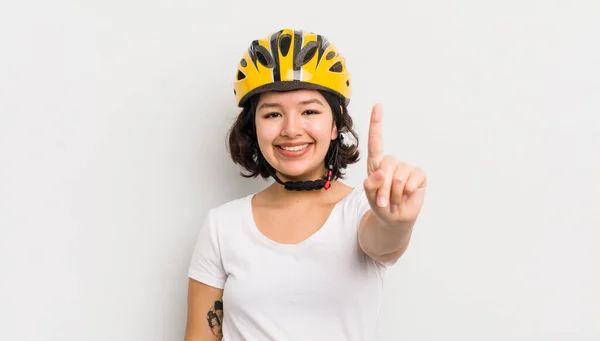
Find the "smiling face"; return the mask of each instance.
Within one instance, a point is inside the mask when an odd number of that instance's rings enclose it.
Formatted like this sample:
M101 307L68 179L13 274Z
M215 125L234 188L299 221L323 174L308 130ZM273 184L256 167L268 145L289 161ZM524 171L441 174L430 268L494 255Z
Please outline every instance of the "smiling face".
M296 90L287 92L268 92L261 94L257 107L255 119L258 145L266 161L277 170L278 174L290 180L313 180L322 178L325 173L325 167L324 160L332 140L336 139L338 133L333 120L333 114L326 99L316 90Z

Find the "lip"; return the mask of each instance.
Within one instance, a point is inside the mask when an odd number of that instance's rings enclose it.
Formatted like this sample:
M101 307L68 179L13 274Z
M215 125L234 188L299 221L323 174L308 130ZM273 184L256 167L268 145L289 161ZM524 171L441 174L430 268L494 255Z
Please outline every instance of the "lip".
M285 157L290 158L296 158L301 157L307 154L311 149L313 145L312 143L285 143L283 144L277 145L275 149L276 149L279 154ZM293 147L298 146L305 145L308 144L308 146L298 151L290 151L282 149L281 147Z
M285 143L277 144L278 148L279 146L286 147L292 147L304 145L309 144L307 145L313 144L310 142L287 142L289 143Z

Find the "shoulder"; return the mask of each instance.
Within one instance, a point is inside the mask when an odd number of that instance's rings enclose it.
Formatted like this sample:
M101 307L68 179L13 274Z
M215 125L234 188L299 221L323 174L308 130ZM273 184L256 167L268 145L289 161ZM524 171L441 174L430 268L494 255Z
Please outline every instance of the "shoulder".
M239 220L239 219L243 218L248 210L253 193L240 197L231 200L221 204L214 206L207 211L206 218L210 223L212 225L219 225L230 222L235 219Z
M361 220L366 213L371 209L364 190L362 187L356 187L338 203L338 214L337 216L343 224L353 230L357 230Z
M214 215L219 216L227 216L233 213L239 213L244 210L245 210L252 197L255 194L249 194L244 196L236 198L216 206L212 207L210 211L212 211Z
M346 213L355 213L360 219L370 208L370 206L366 196L364 188L360 187L355 187L341 202Z

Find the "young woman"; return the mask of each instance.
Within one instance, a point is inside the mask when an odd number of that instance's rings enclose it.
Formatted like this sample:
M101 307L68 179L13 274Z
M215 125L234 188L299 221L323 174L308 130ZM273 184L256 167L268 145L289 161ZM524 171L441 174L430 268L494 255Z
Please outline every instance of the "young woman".
M276 181L262 191L232 201L209 210L199 233L189 270L188 311L186 341L233 340L375 340L385 269L396 262L408 246L412 230L423 203L426 178L422 171L382 153L382 111L380 105L374 106L370 123L368 144L367 177L362 188L352 188L341 182L346 167L358 161L358 141L347 107L350 96L350 77L343 58L326 38L314 33L284 29L252 43L239 63L234 89L238 106L243 108L228 135L231 158L244 169L246 177L271 177Z

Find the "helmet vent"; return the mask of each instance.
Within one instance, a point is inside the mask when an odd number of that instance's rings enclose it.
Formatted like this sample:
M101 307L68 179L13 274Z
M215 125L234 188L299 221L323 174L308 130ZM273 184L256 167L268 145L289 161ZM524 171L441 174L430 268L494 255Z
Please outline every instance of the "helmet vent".
M289 52L291 44L291 41L292 37L288 34L286 34L281 36L279 44L280 46L280 50L283 56L287 56L287 55Z
M245 78L246 78L245 74L243 73L239 70L238 71L237 76L237 80L241 80Z
M259 62L264 66L268 68L273 68L274 66L274 62L273 58L269 52L264 46L260 45L259 45L257 46L256 47L256 56Z
M335 57L336 53L334 51L330 51L326 56L326 59L329 60L333 59Z
M246 59L241 59L240 64L243 66L241 67L245 67L247 66L247 62Z
M311 41L306 44L301 50L296 57L296 65L301 66L307 64L313 58L317 51L318 47L318 45L316 41Z
M341 73L343 71L343 67L340 61L339 61L330 67L329 71L334 72Z

